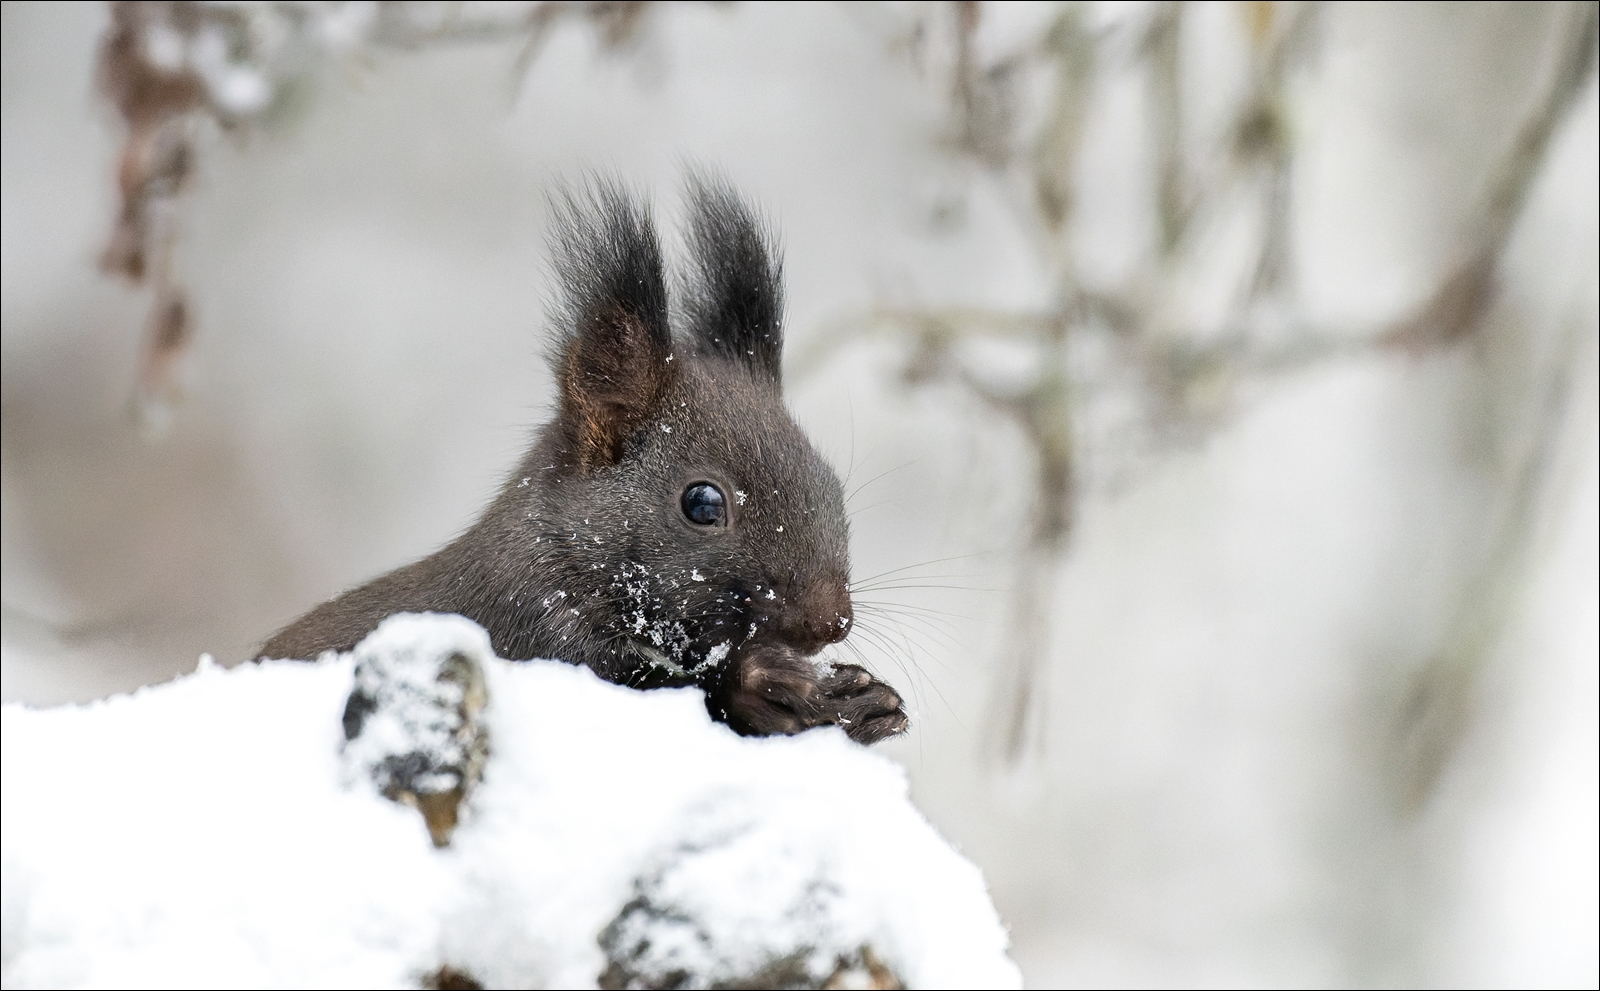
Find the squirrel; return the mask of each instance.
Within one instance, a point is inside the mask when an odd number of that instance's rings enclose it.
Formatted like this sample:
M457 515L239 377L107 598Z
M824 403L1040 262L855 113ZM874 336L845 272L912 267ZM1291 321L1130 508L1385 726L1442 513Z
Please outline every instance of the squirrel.
M793 734L814 726L837 725L856 742L873 743L907 729L901 696L858 665L818 663L818 651L847 637L854 621L849 578L848 527L840 478L812 446L784 407L781 376L783 294L777 241L724 181L693 173L688 185L690 273L675 283L673 308L651 211L616 179L601 177L552 197L554 268L561 287L560 332L550 358L560 392L555 414L478 520L446 547L315 607L267 640L259 655L310 659L328 650L347 651L393 612L458 612L485 628L498 655L510 659L555 658L587 667L607 681L642 688L699 686L711 716L743 735Z

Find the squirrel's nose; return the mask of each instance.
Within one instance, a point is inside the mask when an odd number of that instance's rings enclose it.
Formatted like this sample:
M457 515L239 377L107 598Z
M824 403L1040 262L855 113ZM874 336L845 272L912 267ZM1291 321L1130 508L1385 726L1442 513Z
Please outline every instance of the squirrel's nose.
M807 655L846 638L853 623L853 608L847 584L843 579L829 578L809 582L792 588L785 598L785 607L779 621L779 632L784 642Z

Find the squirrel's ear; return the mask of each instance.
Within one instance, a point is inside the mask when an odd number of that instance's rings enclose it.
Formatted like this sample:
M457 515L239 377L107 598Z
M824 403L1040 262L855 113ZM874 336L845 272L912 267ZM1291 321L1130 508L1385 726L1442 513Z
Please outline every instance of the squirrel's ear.
M782 317L781 257L774 240L724 180L691 171L687 179L691 246L696 270L685 294L684 309L686 324L703 351L745 364L759 376L781 383Z
M668 303L658 239L647 211L612 180L598 179L581 195L566 189L551 201L555 217L554 256L564 295L566 335L554 362L560 393L560 422L579 467L590 469L619 462L626 441L655 412L676 373L668 317Z

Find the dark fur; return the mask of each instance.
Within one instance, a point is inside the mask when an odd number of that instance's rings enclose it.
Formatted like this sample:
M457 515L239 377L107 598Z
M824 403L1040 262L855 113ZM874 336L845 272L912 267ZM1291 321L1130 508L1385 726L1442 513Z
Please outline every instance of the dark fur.
M459 612L485 627L499 656L516 659L554 657L585 665L609 681L641 687L699 684L713 715L745 734L789 733L833 722L866 743L903 731L907 722L898 695L858 667L844 665L819 674L809 656L846 636L854 619L848 584L848 534L840 481L786 413L781 393L782 302L779 265L771 240L736 196L720 184L695 177L690 183L693 274L685 288L679 335L672 333L660 247L648 213L612 182L597 182L588 195L557 201L556 259L564 291L563 335L553 357L560 392L559 411L477 523L445 549L326 602L278 633L261 648L264 656L310 658L326 650L348 650L391 612ZM699 527L684 518L679 501L686 486L701 481L716 483L728 496L728 526Z

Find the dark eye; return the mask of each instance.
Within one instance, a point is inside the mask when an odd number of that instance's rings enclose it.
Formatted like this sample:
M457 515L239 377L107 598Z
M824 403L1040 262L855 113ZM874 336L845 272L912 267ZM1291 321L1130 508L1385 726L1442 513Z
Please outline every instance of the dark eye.
M686 518L699 525L712 526L724 523L726 518L726 508L725 497L719 488L709 483L695 483L686 489L681 499L681 507Z

